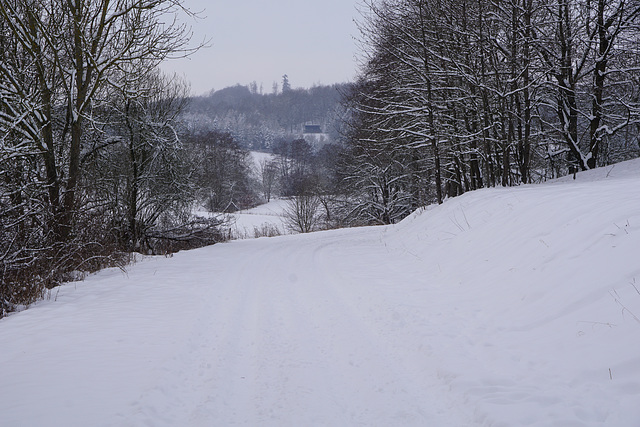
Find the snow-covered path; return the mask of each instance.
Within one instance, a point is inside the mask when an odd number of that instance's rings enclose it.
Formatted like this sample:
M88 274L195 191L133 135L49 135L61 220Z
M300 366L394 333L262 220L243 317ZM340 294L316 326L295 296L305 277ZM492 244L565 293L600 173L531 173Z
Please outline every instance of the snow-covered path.
M12 418L2 420L11 426L28 425L76 426L97 425L209 426L214 425L426 425L469 424L461 403L451 401L437 375L437 365L426 342L415 337L405 343L394 334L406 324L389 310L375 289L384 286L394 262L379 240L380 229L359 229L305 236L241 241L146 261L131 268L127 276L116 270L105 272L73 288L61 290L58 300L8 318L0 329L0 341L11 342L11 347L1 351L3 371L26 368L25 376L16 376L13 384L2 383L0 405ZM6 336L15 328L29 332L27 337Z
M632 162L615 170L581 175L577 181L473 192L413 216L397 226L355 229L231 242L167 257L146 259L123 272L116 269L101 272L80 283L66 285L55 291L51 299L0 321L0 426L478 426L581 426L638 427L640 423L640 262L640 163Z
M200 365L199 378L188 379L187 384L199 384L198 398L173 422L188 419L196 425L230 425L236 423L244 425L400 425L441 424L437 414L447 413L446 420L451 420L451 405L440 398L437 381L424 374L434 374L435 363L429 367L429 352L420 345L400 347L370 320L378 315L378 302L357 284L373 284L372 277L348 275L349 265L340 266L339 259L351 252L368 265L383 265L385 260L374 253L362 253L357 246L344 242L353 242L361 232L355 231L337 238L334 233L312 238L298 238L293 249L290 241L282 239L276 242L257 241L248 245L236 244L232 249L243 261L234 272L223 273L219 278L223 286L212 294L192 341L199 350L193 354L198 360L187 363ZM345 282L357 285L345 289Z

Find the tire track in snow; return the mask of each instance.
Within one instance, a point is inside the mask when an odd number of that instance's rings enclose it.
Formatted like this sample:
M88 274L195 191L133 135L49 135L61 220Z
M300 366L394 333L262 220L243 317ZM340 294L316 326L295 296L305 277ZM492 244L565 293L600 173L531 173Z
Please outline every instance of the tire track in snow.
M215 289L209 302L211 309L199 322L203 324L191 340L199 343L185 360L193 366L185 385L192 388L186 395L201 397L189 403L173 419L188 419L191 426L214 422L225 425L391 425L437 425L439 419L449 422L452 418L451 403L442 398L435 367L429 365L428 354L420 349L396 348L396 342L376 329L369 316L381 303L376 299L359 298L362 283L349 283L354 280L370 280L365 271L345 276L336 270L334 253L346 254L343 239L327 236L320 240L301 237L292 240L280 239L277 245L263 245L258 241L233 247L229 256L243 256L242 265L222 273L211 282ZM365 256L385 256L383 251Z

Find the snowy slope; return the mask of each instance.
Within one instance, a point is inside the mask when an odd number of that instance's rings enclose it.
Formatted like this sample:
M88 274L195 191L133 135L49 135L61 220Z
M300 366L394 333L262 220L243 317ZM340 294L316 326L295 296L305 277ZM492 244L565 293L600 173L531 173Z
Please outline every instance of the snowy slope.
M0 320L0 426L225 426L229 425L300 426L640 426L640 224L640 162L634 161L542 185L476 191L417 213L396 226L364 228L231 242L173 256L147 259L129 268L127 274L111 269L53 292L54 299Z

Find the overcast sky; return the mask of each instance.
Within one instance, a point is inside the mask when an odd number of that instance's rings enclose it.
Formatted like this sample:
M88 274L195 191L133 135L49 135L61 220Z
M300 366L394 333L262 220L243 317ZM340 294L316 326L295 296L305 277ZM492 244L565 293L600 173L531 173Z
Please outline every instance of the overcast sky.
M271 92L273 83L281 84L283 74L287 74L292 87L309 87L315 84L328 84L353 81L356 72L354 36L358 33L353 19L358 17L355 0L184 0L183 4L193 10L203 10L205 18L192 24L196 41L207 37L211 39L211 47L201 50L189 59L173 60L164 66L165 70L185 75L191 81L192 91L196 95L238 84L246 85L253 81L262 84L265 92Z

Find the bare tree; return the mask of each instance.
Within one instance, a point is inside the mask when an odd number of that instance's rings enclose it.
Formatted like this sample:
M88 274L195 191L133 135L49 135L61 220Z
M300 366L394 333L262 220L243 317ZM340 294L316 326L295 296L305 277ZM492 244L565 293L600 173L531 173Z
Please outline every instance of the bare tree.
M263 195L266 202L269 202L271 199L276 181L278 169L276 161L271 159L262 159L259 164L259 173L261 181L261 186Z
M21 78L23 69L6 64L0 68L3 89L16 95L27 94L31 103L21 110L11 110L14 128L20 129L41 154L46 173L50 207L53 212L55 231L61 241L69 239L72 235L76 203L77 186L82 173L81 154L83 150L83 134L100 104L100 98L114 73L118 73L133 61L144 61L150 70L169 56L181 52L186 54L190 33L186 27L171 18L184 10L176 0L67 0L63 1L35 0L23 2L0 0L0 16L22 53L35 71L25 79ZM128 78L135 81L141 74L129 74Z
M58 272L87 267L114 248L104 243L111 238L97 212L101 202L92 198L92 159L114 147L114 139L105 138L105 117L113 93L126 87L128 99L142 99L144 90L135 96L138 88L144 88L144 79L163 60L173 55L186 55L192 50L189 46L190 30L178 21L178 14L191 14L176 0L0 0L0 31L3 59L0 63L0 155L2 178L5 185L0 187L0 206L5 206L15 219L1 225L12 243L3 247L3 286L1 298L10 304L22 300L3 287L10 282L29 283L31 279L40 282L24 301L30 301L43 283L48 286L60 279Z
M286 205L283 214L283 220L286 228L294 232L305 233L315 231L320 219L320 199L315 194L303 194L291 198Z
M201 202L211 212L232 212L252 206L255 200L250 174L250 155L248 151L240 146L229 132L213 131L190 134L187 138L187 145L191 156L194 172L194 180L199 189Z
M568 155L572 170L586 170L603 164L600 154L607 144L625 144L623 131L638 123L637 104L633 83L640 70L631 60L636 49L640 6L635 2L611 0L558 0L547 3L547 18L550 25L538 24L540 29L539 38L544 42L540 54L555 78L549 80L548 103L550 107L556 99L557 123L547 122L563 138L564 150Z
M640 5L636 2L613 0L373 0L364 2L361 42L363 47L360 81L356 88L359 93L346 101L351 110L351 129L346 138L352 148L352 165L347 165L344 172L361 188L369 188L371 206L380 199L386 207L394 194L407 195L409 202L405 206L452 197L481 187L532 182L572 170L587 169L640 154L636 145L638 124L640 68L637 63Z
M161 235L160 223L167 220L168 215L184 222L189 216L195 195L191 180L191 173L188 167L187 153L178 134L179 129L178 116L186 104L189 87L187 83L174 76L164 76L157 70L146 74L144 79L130 86L131 82L123 81L121 85L114 85L107 110L104 125L91 143L87 143L83 159L86 169L81 187L85 198L90 205L108 207L109 211L100 214L113 218L112 233L118 237L118 246L133 251L149 251L148 234Z

